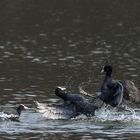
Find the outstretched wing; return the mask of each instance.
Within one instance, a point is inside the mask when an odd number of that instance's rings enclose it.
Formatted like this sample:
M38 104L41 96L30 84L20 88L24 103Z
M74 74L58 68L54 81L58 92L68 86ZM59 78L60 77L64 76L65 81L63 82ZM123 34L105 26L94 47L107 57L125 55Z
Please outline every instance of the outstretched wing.
M52 105L36 102L35 102L37 109L37 111L43 113L43 117L47 119L68 119L74 117L75 117L76 113L75 107L71 105L67 105L67 106L63 104L59 105L61 104Z

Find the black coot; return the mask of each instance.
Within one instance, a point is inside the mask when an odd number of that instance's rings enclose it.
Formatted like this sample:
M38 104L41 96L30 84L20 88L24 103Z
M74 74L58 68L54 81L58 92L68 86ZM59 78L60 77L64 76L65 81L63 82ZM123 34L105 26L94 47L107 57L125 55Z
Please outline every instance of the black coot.
M106 104L110 104L111 106L115 107L119 105L124 101L127 101L127 103L140 103L140 93L138 89L135 85L131 80L113 80L112 77L112 70L113 70L111 65L106 65L102 68L104 69L101 71L106 73L105 76L104 80L101 86L101 95L100 93L99 98L105 102Z
M58 87L55 89L55 93L56 95L64 100L64 105L67 106L72 106L76 109L74 109L77 115L80 114L90 115L94 115L95 110L101 107L102 103L101 99L100 101L101 103L96 104L98 103L95 101L96 99L89 100L87 99L83 96L77 93L78 94L72 93L67 93L64 88Z
M22 111L26 109L28 109L28 107L24 106L26 105L20 104L17 108L7 107L0 107L0 112L2 112L8 115L14 115L16 117L20 117Z
M116 80L112 80L112 66L110 65L106 65L102 68L104 69L101 71L106 73L105 76L104 80L101 86L101 95L100 93L99 98L107 104L109 104L114 107L115 107L121 104L123 97L123 88L124 90L122 83Z

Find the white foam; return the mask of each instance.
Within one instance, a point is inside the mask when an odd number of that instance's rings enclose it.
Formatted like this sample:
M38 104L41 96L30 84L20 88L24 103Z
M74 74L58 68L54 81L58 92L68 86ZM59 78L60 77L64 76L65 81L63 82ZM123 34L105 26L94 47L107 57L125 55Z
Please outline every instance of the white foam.
M140 110L137 109L137 110L131 108L130 107L128 111L123 111L121 112L114 108L103 107L97 111L95 111L95 116L89 117L84 116L86 115L80 115L75 118L71 118L71 119L82 120L90 119L95 122L104 122L109 121L122 122L126 123L127 122L140 122ZM70 115L74 112L67 111L67 109L64 110L60 108L60 109L54 106L49 106L49 105L37 102L37 106L38 110L36 111L43 113L42 116L46 119L66 119L70 118Z
M140 123L140 112L138 113L134 112L136 111L131 108L129 111L125 111L119 112L115 109L117 108L112 108L110 109L106 108L102 108L97 111L95 113L96 120L103 122L108 121L115 121L126 122L139 121Z
M3 112L0 112L0 119L3 120L11 119L16 118L14 119L19 118L19 116L12 114L7 114Z
M63 108L63 109L55 107L56 106L50 106L49 104L45 104L37 102L36 103L38 111L37 109L37 111L41 113L43 113L43 117L47 119L68 119L69 118L69 114L72 114L72 112L68 110L68 111Z

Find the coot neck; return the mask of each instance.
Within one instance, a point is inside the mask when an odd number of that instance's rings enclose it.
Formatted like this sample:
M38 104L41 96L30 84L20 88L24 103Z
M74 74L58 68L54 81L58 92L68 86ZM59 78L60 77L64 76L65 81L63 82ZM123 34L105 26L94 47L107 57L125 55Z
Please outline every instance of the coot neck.
M21 108L19 106L17 109L17 112L20 116L21 112Z
M105 80L113 78L112 77L112 71L107 71L105 76Z

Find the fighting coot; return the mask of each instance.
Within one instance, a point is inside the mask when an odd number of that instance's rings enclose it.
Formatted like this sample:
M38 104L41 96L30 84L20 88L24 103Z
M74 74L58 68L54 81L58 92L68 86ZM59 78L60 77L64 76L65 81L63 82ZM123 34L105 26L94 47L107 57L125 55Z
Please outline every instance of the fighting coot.
M8 115L11 115L16 117L20 117L22 111L26 109L28 109L28 107L24 106L26 105L20 104L17 108L7 107L0 107L0 112L4 113Z
M73 105L73 106L75 109L77 113L78 114L93 115L94 115L95 110L101 107L103 102L100 99L97 104L96 96L95 99L89 100L85 98L85 97L77 93L78 94L72 93L68 93L65 91L66 90L60 87L57 87L55 90L55 94L59 97L63 99L64 101L65 106Z
M118 81L114 80L112 80L112 66L110 65L105 65L102 70L102 72L105 72L106 74L103 82L101 86L101 95L100 93L99 98L105 102L107 104L109 104L114 107L118 106L122 102L123 96L123 88L122 84Z
M140 93L139 91L133 82L129 80L113 80L112 77L112 66L110 65L106 65L102 68L104 69L101 71L106 73L105 76L104 80L101 86L101 95L100 93L99 98L105 102L107 104L109 104L114 107L119 106L123 101L123 99L127 101L138 103L140 102Z

